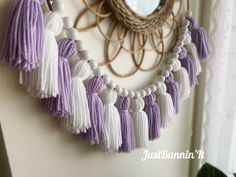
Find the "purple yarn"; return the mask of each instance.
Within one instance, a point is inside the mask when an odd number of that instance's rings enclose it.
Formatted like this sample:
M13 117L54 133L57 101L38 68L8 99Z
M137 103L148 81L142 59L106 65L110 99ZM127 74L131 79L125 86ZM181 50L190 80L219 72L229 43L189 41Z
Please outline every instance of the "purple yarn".
M135 147L135 143L134 130L132 118L128 110L130 106L130 101L129 97L127 97L119 96L115 105L117 108L119 112L121 120L121 124L122 140L122 144L120 148L119 149L120 152L131 152Z
M193 87L197 84L198 84L196 63L194 61L192 58L192 56L190 54L189 55L187 50L184 46L183 48L182 46L181 51L179 55L179 59L181 63L181 66L185 68L187 70L189 77L190 82L190 86Z
M8 28L6 34L3 52L2 53L3 62L20 70L30 71L38 67L42 57L43 44L44 36L44 30L43 15L41 7L42 0L16 0L13 5L10 12Z
M171 71L169 75L165 80L165 84L167 88L167 94L168 92L171 96L173 103L174 109L175 107L175 112L178 113L179 111L179 105L180 99L179 94L180 90L179 85L175 80L174 82L174 77Z
M151 95L147 96L144 98L145 104L144 110L146 113L148 117L149 129L149 140L154 140L159 138L160 136L160 128L161 122L160 108L158 104L156 102L156 96L153 92Z
M88 81L88 88L87 92L89 111L90 109L91 128L88 129L86 133L81 134L91 145L95 144L99 144L103 142L107 139L107 131L106 131L104 119L103 114L103 105L101 100L98 95L99 91L100 93L103 85L103 80L101 77L95 76Z
M69 60L74 58L77 54L76 42L75 41L70 39L65 38L61 40L60 40L58 45L59 47L59 59L58 63L59 67L58 74L58 79L59 95L46 99L46 103L45 105L47 110L57 117L67 118L68 117L72 114L72 106L71 79L71 73L69 64Z
M189 29L191 32L192 42L196 45L199 57L201 60L205 60L208 59L211 52L211 48L208 40L206 31L201 27L199 27L195 20L191 17L186 18L188 19L190 23L189 25Z

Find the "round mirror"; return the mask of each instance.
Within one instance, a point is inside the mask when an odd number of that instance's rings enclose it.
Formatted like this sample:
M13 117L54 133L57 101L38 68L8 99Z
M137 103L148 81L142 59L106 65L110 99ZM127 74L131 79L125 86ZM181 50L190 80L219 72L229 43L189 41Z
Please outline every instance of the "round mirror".
M134 12L140 16L144 16L144 17L152 14L155 10L159 9L161 2L161 0L144 0L146 1L140 0L125 0L126 3L129 8Z

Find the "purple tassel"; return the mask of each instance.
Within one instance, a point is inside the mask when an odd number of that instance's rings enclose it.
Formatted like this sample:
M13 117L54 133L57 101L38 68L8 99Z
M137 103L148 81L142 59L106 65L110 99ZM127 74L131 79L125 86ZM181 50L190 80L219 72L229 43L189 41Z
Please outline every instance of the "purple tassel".
M154 140L159 138L160 136L160 126L161 122L160 109L159 105L156 102L156 96L153 92L151 95L147 96L144 98L145 104L144 110L146 113L148 117L149 129L149 140Z
M195 20L191 17L187 17L190 23L189 25L189 29L191 33L192 42L196 45L199 57L201 60L205 60L208 59L211 52L211 48L208 40L206 31L201 27L199 27Z
M14 67L20 70L30 71L38 67L42 57L43 43L44 36L43 19L43 15L41 7L43 0L16 0L10 12L9 23L5 41L5 43L2 55L3 61L9 65Z
M59 47L59 59L58 66L59 64L58 77L59 95L46 99L46 109L54 115L58 117L66 118L72 115L72 103L71 96L72 98L71 87L71 73L69 64L69 60L73 59L77 54L76 42L75 41L70 39L65 38L61 40L60 40L58 45Z
M117 108L119 112L121 120L121 124L122 140L122 144L120 148L119 149L120 152L131 152L135 147L135 143L134 130L132 118L128 110L130 106L130 101L129 97L127 97L119 96L115 105Z
M189 55L187 50L184 46L183 48L182 46L181 51L179 55L179 59L181 63L181 66L185 68L187 71L189 75L190 85L192 87L194 87L197 83L198 85L197 73L196 69L196 64L193 59L191 55Z
M103 84L103 80L101 77L95 76L88 81L88 88L87 92L89 111L90 109L91 128L88 129L86 133L81 134L91 145L95 144L99 144L107 140L107 131L106 131L104 119L103 114L103 105L101 100L98 95L98 93L100 93L102 89Z
M180 90L179 85L175 80L174 82L174 77L172 73L170 72L169 76L165 79L165 84L167 88L167 94L168 92L171 96L175 110L176 113L180 112L179 111L179 104L180 100L179 95Z

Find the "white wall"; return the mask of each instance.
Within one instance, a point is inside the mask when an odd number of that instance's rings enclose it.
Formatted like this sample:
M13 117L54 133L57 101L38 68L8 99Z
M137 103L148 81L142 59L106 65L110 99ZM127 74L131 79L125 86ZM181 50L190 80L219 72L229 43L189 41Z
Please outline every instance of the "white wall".
M69 134L61 129L58 124L57 120L48 114L43 109L42 102L29 96L18 84L18 73L14 70L1 63L0 66L0 119L6 145L8 155L13 177L76 177L80 176L93 177L125 177L132 176L141 177L145 176L154 177L189 177L189 161L179 160L159 160L144 162L141 161L144 149L140 149L136 150L130 154L105 154L96 147L91 147L87 145L77 137ZM190 99L182 104L182 108L180 114L171 128L162 131L162 135L160 140L150 143L149 150L152 151L164 150L175 151L185 151L190 148L193 99ZM102 43L100 39L96 39L97 43L94 43L93 38L96 32L92 33L81 33L80 36L83 40L86 48L90 50L93 57L98 55L102 52ZM3 33L5 29L7 18L7 11L12 0L0 0L0 41L3 41ZM131 81L133 87L141 87L135 83L140 76L141 78L140 83L146 83L147 74L143 76L140 72L136 77L129 78L128 80L117 80L124 86L129 87ZM76 9L80 9L82 6L76 8L73 3L79 0L72 0L68 1L64 0L68 14L75 16ZM96 48L101 49L101 51L94 49Z

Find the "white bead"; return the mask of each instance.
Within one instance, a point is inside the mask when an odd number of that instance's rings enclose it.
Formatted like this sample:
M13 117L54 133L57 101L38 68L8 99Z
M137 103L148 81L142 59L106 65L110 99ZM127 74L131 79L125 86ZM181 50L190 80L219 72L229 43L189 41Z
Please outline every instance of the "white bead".
M73 27L73 21L68 17L64 17L62 18L64 26L65 29L69 29Z
M69 29L66 31L67 37L74 40L78 40L78 30L74 28L70 28L72 29Z
M89 64L92 70L95 70L97 67L98 66L96 61L94 60L89 60Z
M179 37L178 41L179 40L180 41L184 41L186 39L186 35L184 34L180 34Z
M165 77L163 76L159 76L158 79L158 81L163 82L165 81Z
M185 20L183 23L182 27L186 27L187 28L188 27L190 23L189 20Z
M175 59L173 58L169 58L167 62L169 65L174 65Z
M105 74L101 77L103 78L105 84L107 84L111 81L110 80L107 74Z
M154 84L156 88L157 89L161 87L161 85L160 81L155 81Z
M179 31L180 33L181 34L187 34L188 30L188 28L182 27L182 29L181 27Z
M116 85L115 88L116 92L120 95L122 92L122 88L118 85Z
M130 90L128 92L128 96L131 98L133 98L135 95L134 91Z
M60 1L53 1L52 6L52 8L54 12L58 12L62 14L63 13L65 12L65 8L63 3Z
M170 73L168 71L164 70L161 72L164 77L168 77Z
M173 51L176 53L174 54L179 54L181 51L181 47L183 46L179 46L180 44L174 48Z
M140 98L141 96L140 92L139 91L135 91L135 93L134 97L136 98Z
M187 17L191 17L192 16L192 12L189 10L188 9L185 15Z
M173 70L173 66L171 65L166 65L165 68L168 72L171 72Z
M77 49L78 51L82 51L84 47L83 46L83 42L80 40L78 40L77 43Z
M102 76L102 73L100 68L98 67L94 70L94 74L97 76Z
M147 92L146 91L142 89L142 90L139 91L141 97L143 98L147 96Z
M115 84L113 80L109 80L111 81L107 84L110 89L114 89L115 88Z
M178 41L176 45L182 47L184 46L184 41ZM180 50L181 50L181 49L180 48Z
M157 87L153 84L149 86L150 89L152 93L156 91Z
M122 96L126 97L127 95L128 97L128 90L124 88L122 90L122 94L121 92Z
M147 87L146 89L145 87L146 95L151 95L152 91L151 89Z

